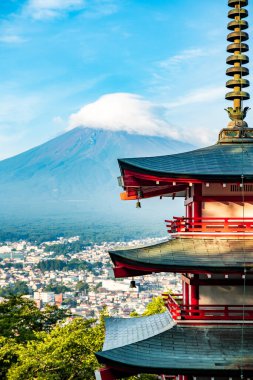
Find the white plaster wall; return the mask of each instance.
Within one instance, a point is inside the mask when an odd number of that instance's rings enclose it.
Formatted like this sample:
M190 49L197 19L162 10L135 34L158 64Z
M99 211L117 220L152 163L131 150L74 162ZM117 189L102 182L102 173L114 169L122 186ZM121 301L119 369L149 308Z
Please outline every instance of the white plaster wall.
M253 305L253 286L247 286L246 291L245 298L243 292L243 286L200 286L199 291L199 303L204 305L207 304L219 304L224 305L228 304L235 305L241 305L245 302L246 305Z
M230 202L226 204L219 202L203 202L202 207L202 216L205 217L233 217L238 218L247 217L252 217L253 219L253 204L247 203L245 203L244 210L243 209L243 205Z

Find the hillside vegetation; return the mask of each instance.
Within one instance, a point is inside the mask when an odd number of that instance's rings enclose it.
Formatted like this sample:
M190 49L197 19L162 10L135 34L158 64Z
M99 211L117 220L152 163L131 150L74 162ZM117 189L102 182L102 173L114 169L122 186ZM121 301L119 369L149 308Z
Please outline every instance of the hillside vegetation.
M4 380L89 380L95 379L94 372L99 366L94 353L102 349L105 334L104 319L107 314L105 309L101 314L99 320L92 319L86 320L82 318L70 316L70 314L55 307L47 306L44 311L40 311L33 302L20 296L14 296L0 303L0 378ZM144 313L145 316L165 312L162 298L158 297L151 302ZM155 375L141 375L141 377L132 377L128 380L140 379L145 380L157 379Z

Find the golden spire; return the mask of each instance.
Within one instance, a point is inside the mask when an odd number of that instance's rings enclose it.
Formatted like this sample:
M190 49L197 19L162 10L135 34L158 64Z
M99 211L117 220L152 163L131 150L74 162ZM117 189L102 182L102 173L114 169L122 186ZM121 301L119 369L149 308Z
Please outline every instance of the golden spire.
M228 23L228 29L230 32L227 37L227 39L230 43L227 48L227 52L234 53L227 58L227 63L233 67L228 68L226 72L227 75L234 78L227 81L226 87L233 90L226 94L226 100L233 100L233 107L228 107L226 110L232 122L229 123L228 127L247 127L247 123L243 121L249 108L247 107L243 109L243 101L249 99L250 97L249 93L241 90L250 85L248 80L243 78L249 74L249 69L243 66L249 62L248 56L243 54L249 50L249 48L245 42L249 39L248 33L244 32L248 27L248 22L244 20L248 16L248 12L244 7L248 5L248 0L228 0L228 6L234 8L228 12L228 17L233 20Z

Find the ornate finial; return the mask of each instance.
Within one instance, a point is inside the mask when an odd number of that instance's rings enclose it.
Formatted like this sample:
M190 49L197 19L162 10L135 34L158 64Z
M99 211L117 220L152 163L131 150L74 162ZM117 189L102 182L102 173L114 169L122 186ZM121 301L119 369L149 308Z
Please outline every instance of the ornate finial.
M227 52L234 53L227 58L227 64L234 66L229 68L225 71L227 75L233 77L233 79L228 80L226 84L227 88L233 89L232 91L226 94L226 99L234 101L234 106L226 109L232 122L229 123L228 127L247 127L247 123L243 121L250 107L242 108L242 101L250 98L249 93L242 91L242 88L248 87L250 84L248 80L242 77L249 75L249 69L242 65L249 63L249 59L247 55L243 54L249 50L248 44L243 43L249 39L248 33L242 31L248 28L248 22L244 20L248 15L248 11L244 7L248 5L248 0L229 0L228 5L234 9L229 11L228 16L232 21L228 23L228 29L233 32L228 33L227 39L230 43L227 48Z
M228 108L224 110L227 111L228 115L232 122L231 121L228 125L228 127L247 127L247 123L244 120L247 114L247 113L250 109L249 107L245 107L244 109L238 107L234 108L232 107L228 107Z
M227 59L227 64L232 66L227 69L226 74L232 78L226 82L226 87L233 90L226 94L226 100L233 100L233 107L228 107L226 110L231 121L229 122L227 127L222 129L219 134L218 144L242 143L241 142L253 143L253 128L248 128L247 124L244 120L250 107L243 108L243 101L250 99L249 93L241 90L250 85L249 81L243 77L249 75L249 69L243 66L249 62L249 57L243 53L248 52L249 48L245 42L250 38L244 30L248 28L248 22L244 20L248 15L248 11L244 7L248 5L248 0L228 0L228 7L234 8L228 12L228 17L233 20L228 23L228 29L230 32L227 37L227 39L230 43L227 48L227 52L232 53Z

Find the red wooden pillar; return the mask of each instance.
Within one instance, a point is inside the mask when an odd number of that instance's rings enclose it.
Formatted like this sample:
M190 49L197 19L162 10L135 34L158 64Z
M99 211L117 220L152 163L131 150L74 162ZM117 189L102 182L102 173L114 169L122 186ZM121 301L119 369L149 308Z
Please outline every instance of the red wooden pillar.
M184 280L183 282L183 304L185 305L189 305L189 286Z
M199 289L197 285L191 285L191 305L198 306L199 302Z
M107 367L103 368L100 368L102 369L95 371L95 376L96 380L115 380L116 378L116 377L112 369L113 368Z
M192 203L191 203L187 206L186 217L190 219L192 218Z
M191 285L190 300L191 305L198 306L199 304L199 287L198 283L199 275L197 274L194 275L194 280L196 281L194 285Z
M200 201L196 201L196 199L193 203L193 213L194 213L193 217L196 218L201 218L202 214L202 202ZM201 197L202 195L202 184L195 184L194 187L194 198Z
M191 309L192 311L196 310L198 309L199 301L199 287L198 283L195 282L195 284L190 286L190 299ZM198 280L199 276L197 273L195 276L194 274L194 279L197 280ZM197 311L196 313L192 312L191 316L192 315L197 315Z
M95 376L96 380L115 380L131 376L132 375L134 375L134 373L126 372L116 369L118 368L114 368L107 366L105 366L105 367L95 371Z

